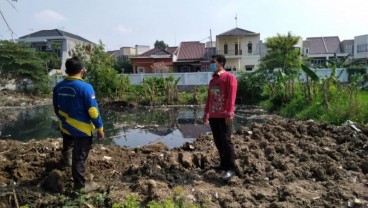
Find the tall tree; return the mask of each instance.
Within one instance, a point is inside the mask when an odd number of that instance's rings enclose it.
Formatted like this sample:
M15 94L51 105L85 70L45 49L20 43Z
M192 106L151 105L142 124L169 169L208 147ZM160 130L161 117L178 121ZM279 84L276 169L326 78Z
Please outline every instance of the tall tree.
M297 77L301 71L302 58L299 49L294 46L298 43L300 36L293 36L290 31L287 35L282 35L278 34L274 37L267 38L265 44L268 50L265 56L261 58L260 63L260 71L262 71L266 74L269 79L269 86L271 91L271 95L278 95L281 99L281 103L287 100L290 96L294 94L294 82Z
M11 80L15 80L17 84L24 83L24 79L28 79L32 81L35 88L34 92L39 93L47 93L49 89L49 79L47 73L46 62L40 58L40 55L32 49L27 44L10 42L11 41L0 41L0 74L1 80L0 84L4 84Z
M157 48L165 49L168 47L168 43L167 45L162 39L161 41L157 40L156 41L154 44L154 47Z
M300 36L293 36L290 31L287 35L283 35L277 34L277 36L271 37L266 39L266 43L265 44L268 50L265 56L261 58L260 69L266 69L272 71L278 69L287 74L293 69L300 68L302 61L299 49L294 46L298 43Z

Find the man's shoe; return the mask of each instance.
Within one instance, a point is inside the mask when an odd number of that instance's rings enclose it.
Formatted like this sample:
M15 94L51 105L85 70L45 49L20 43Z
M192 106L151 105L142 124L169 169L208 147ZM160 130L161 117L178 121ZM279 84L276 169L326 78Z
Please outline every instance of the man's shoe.
M224 167L220 164L214 164L210 166L212 167L210 168L217 170L224 170Z
M224 181L230 180L234 175L235 177L235 171L231 170L227 170L229 171L226 171L222 174L221 179L226 180Z

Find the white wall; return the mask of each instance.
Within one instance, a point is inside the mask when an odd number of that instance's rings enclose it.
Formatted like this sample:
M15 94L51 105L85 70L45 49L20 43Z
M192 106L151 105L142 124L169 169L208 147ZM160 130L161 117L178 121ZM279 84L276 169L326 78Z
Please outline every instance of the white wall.
M169 77L171 74L176 80L176 78L180 78L178 85L208 85L208 84L212 77L212 72L194 72L192 73L163 73L151 74L153 73L145 74L130 74L128 75L124 74L121 76L128 76L130 80L130 84L137 85L142 85L143 81L144 78L159 77ZM330 77L332 70L330 69L318 69L317 72L318 75L321 79L325 78ZM341 69L336 69L336 76L340 74L341 73L340 80L342 82L347 82L348 80L348 75L347 70ZM235 76L239 76L240 72L232 72ZM305 81L306 75L302 72L302 77Z
M354 59L368 58L368 52L360 53L357 52L357 48L359 48L356 46L366 44L368 48L368 35L362 35L360 36L355 36L354 39Z

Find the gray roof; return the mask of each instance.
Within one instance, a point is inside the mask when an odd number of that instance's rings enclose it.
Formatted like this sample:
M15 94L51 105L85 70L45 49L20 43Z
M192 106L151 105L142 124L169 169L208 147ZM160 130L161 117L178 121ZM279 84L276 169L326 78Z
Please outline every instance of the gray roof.
M338 36L332 36L330 37L310 37L305 40L309 42L309 54L324 54L341 53L340 41Z
M257 33L250 31L239 28L235 28L225 32L218 35L216 36L246 36L259 35L259 33Z
M95 44L94 43L86 39L74 34L57 29L52 29L54 30L42 30L26 35L19 38L20 39L24 39L36 37L51 37L55 36L56 37L60 36L69 37L75 39L93 44Z

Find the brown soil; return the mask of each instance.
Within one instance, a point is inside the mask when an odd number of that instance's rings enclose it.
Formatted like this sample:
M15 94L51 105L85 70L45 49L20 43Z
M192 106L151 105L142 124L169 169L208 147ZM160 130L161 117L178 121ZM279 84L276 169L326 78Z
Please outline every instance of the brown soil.
M83 201L78 201L80 207L110 207L115 202L121 202L132 194L145 203L152 200L159 201L174 195L175 191L180 190L185 199L203 207L366 207L368 203L368 188L367 184L368 174L368 129L362 126L356 126L363 131L357 131L348 126L334 126L324 123L316 123L312 121L300 121L273 120L264 124L255 124L249 128L243 128L232 135L236 150L237 176L226 182L219 179L221 173L211 169L209 165L218 161L217 152L210 135L199 137L193 144L186 144L179 148L169 150L162 144L158 143L154 145L133 149L111 146L94 145L87 163L87 183L97 188L85 195ZM42 141L32 141L25 143L7 140L0 140L0 207L15 207L16 198L20 205L29 205L29 207L61 207L73 202L65 196L70 196L72 184L70 168L64 168L59 162L61 158L61 139L51 139Z
M0 107L13 107L17 106L20 107L24 107L38 105L48 105L52 104L52 99L49 97L42 97L36 96L26 95L23 93L19 93L14 91L8 90L0 90Z

